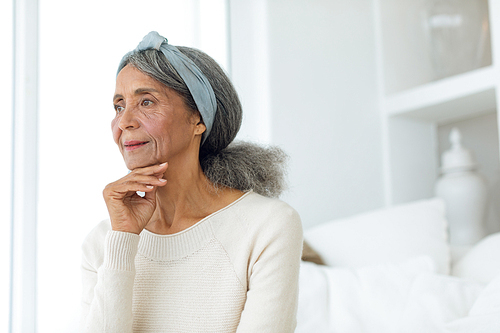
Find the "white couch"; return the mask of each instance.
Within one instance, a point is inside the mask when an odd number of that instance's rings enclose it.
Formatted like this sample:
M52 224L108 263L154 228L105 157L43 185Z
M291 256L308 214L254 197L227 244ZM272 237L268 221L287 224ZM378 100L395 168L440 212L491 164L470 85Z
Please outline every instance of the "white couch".
M434 198L388 208L322 224L304 232L305 241L321 256L326 265L303 262L301 266L297 333L348 332L360 333L379 332L387 333L480 332L500 332L500 233L490 235L464 253L455 256L448 242L444 201Z

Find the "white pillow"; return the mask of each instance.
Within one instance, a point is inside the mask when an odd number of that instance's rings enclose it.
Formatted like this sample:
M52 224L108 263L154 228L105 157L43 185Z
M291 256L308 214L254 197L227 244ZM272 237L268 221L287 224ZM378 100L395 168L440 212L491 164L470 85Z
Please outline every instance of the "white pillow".
M429 256L435 261L438 273L449 274L450 258L444 200L438 198L434 198L391 207L321 224L304 232L304 237L311 247L319 253L326 265L357 268L367 265L389 263L399 263L418 256Z
M489 283L496 276L500 274L500 232L488 236L482 240L473 247L453 266L452 275L465 278L471 278L483 283Z

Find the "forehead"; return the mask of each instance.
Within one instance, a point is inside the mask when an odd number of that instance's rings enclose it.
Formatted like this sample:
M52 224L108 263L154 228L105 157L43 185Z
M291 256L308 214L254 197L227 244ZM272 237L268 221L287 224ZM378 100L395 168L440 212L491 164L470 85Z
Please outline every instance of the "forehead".
M172 90L158 81L147 75L143 73L139 70L131 65L127 65L120 71L116 79L115 94L121 94L134 92L138 90L144 90L148 89L155 90L158 92L166 92L166 90Z

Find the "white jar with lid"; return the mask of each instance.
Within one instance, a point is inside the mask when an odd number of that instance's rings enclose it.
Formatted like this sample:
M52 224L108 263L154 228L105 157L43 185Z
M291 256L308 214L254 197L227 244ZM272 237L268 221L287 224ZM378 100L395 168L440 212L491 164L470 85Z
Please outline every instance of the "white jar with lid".
M436 195L444 200L446 204L447 214L449 225L450 244L462 246L472 245L481 239L486 235L485 228L485 218L487 202L487 188L484 180L476 171L477 166L475 161L471 152L463 147L461 143L461 134L457 128L453 128L450 134L451 149L443 153L442 160L441 176L436 183L435 190Z

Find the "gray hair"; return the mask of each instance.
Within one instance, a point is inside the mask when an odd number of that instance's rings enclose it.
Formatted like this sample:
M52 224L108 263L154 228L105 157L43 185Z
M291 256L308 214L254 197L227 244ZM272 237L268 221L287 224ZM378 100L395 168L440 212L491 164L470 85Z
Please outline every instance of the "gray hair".
M214 120L212 130L200 148L200 162L203 172L216 188L225 186L243 191L253 190L257 193L270 197L277 197L286 189L285 180L287 155L278 147L267 147L245 142L232 143L241 126L242 118L242 108L237 93L230 80L219 65L208 55L199 50L191 48L177 46L179 50L194 62L205 75L212 86L217 102L217 109ZM176 91L182 96L187 107L194 112L198 112L196 104L185 83L177 72L160 51L153 49L132 53L125 61L125 65L130 64L145 74Z

